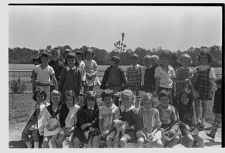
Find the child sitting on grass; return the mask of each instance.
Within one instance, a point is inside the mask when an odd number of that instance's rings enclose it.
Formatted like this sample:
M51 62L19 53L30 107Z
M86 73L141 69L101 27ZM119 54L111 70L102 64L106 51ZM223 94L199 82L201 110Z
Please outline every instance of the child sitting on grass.
M84 104L77 114L78 120L77 119L76 129L75 129L73 134L74 136L73 142L74 146L74 148L78 148L83 144L87 145L88 148L98 148L98 136L99 132L98 127L99 118L98 120L99 115L99 111L96 100L96 93L93 91L87 91L86 96L85 94Z
M114 146L113 141L115 135L115 131L114 131L110 133L109 132L114 120L119 119L119 109L113 102L113 91L111 90L104 90L101 94L102 100L104 104L104 105L99 108L99 123L100 139L105 137L107 134L106 141L107 148L111 148Z
M175 145L179 143L180 139L180 133L179 126L173 126L173 125L178 119L179 118L175 109L171 104L169 104L171 94L167 91L165 90L161 90L158 95L160 103L157 107L157 108L159 111L160 119L162 123L161 127L162 129L162 139L164 146L164 147L168 147L171 148L175 146ZM168 137L165 133L165 129L166 129L169 128L168 135ZM169 139L166 138L169 137Z
M42 123L44 130L44 138L42 146L44 148L49 148L49 146L48 144L51 138L52 149L53 148L58 148L57 143L56 141L59 135L60 131L59 115L60 105L61 107L60 100L61 95L59 91L55 90L54 89L51 93L50 97L52 102L52 104L50 105L44 110L42 119Z
M128 142L132 142L137 144L137 147L142 147L143 145L142 137L140 137L137 135L137 131L141 130L140 121L138 117L138 111L135 107L134 105L136 98L134 94L131 90L123 90L121 94L121 102L122 104L120 110L121 121L125 122L125 133L120 139L119 143L121 148L127 148Z
M155 147L159 148L163 147L163 145L161 139L161 133L160 128L162 123L161 123L159 115L159 111L155 108L154 107L154 103L152 99L152 94L148 93L146 93L142 95L142 100L143 106L141 106L138 112L138 115L141 121L141 130L139 130L137 134L141 136L143 140L142 141L142 142L147 143L151 145L151 147Z
M31 148L32 146L31 142L30 141L30 136L32 136L34 140L34 148L39 148L39 144L40 146L41 142L39 142L41 135L43 135L43 129L41 129L39 124L41 124L40 121L41 118L43 114L44 109L50 104L45 101L46 99L46 94L43 89L39 88L41 89L36 90L36 91L33 96L33 100L36 101L33 112L26 125L24 129L23 130L22 134L22 138L25 142L27 146L27 148Z
M176 107L179 113L179 115L180 121L184 123L184 125L180 126L180 128L182 136L181 142L184 146L188 148L199 147L204 147L204 141L202 137L199 133L197 129L193 129L195 125L195 122L196 118L194 118L193 106L192 106L194 101L192 95L186 91L181 91L178 97L177 107Z
M72 90L68 90L65 92L66 96L66 104L62 104L62 106L59 113L59 119L61 128L59 138L58 136L57 142L58 148L62 148L63 146L63 144L62 144L66 137L68 137L69 143L69 148L73 148L73 141L72 137L73 131L75 127L75 125L77 121L77 113L80 108L79 105L75 104L75 100L74 93Z

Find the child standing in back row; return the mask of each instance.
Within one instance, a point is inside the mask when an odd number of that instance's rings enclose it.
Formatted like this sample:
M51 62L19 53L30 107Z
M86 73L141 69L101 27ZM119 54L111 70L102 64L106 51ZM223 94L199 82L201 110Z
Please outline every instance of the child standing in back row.
M215 93L214 100L213 113L214 111L215 116L212 128L211 129L210 133L207 133L207 137L208 136L214 139L215 137L215 135L221 123L222 115L221 111L222 101L222 80L221 78L217 80L216 81L217 89Z
M114 92L118 92L122 91L122 90L126 84L126 79L123 70L118 66L120 61L120 58L116 56L114 56L111 58L111 62L110 67L107 68L104 74L102 81L101 89L103 89L103 90L108 88L114 91Z
M142 75L142 69L140 65L138 64L137 63L138 59L138 55L137 54L133 54L132 56L131 54L131 64L127 69L127 88L131 89L135 94L137 96L139 95L139 91L141 87Z
M101 84L97 75L98 71L98 66L95 60L93 60L94 54L93 50L90 47L85 53L85 57L86 59L84 61L85 65L86 81L87 85L85 91L93 91L94 86L98 85L102 85Z
M216 76L215 69L210 66L210 65L212 62L212 56L208 53L201 51L198 58L200 64L196 69L196 78L195 78L193 83L196 91L199 93L200 99L199 97L200 102L197 102L196 105L196 116L198 123L199 121L199 126L200 128L204 128L205 120L207 116L208 101L211 97L212 99L213 91L213 84L216 79ZM200 104L202 104L202 119L200 122Z
M35 93L36 87L40 87L43 88L47 96L46 100L47 98L48 100L46 101L50 101L49 97L50 93L50 79L52 79L54 86L55 89L58 89L58 85L57 81L55 77L55 73L52 67L48 65L50 57L50 56L47 52L43 52L40 57L41 61L41 64L36 66L34 69L32 76L32 86Z
M157 96L159 92L160 93L161 90L167 90L170 94L170 103L173 103L172 91L174 86L174 81L172 81L176 78L175 73L175 72L172 66L169 65L169 54L167 53L162 53L159 58L160 62L160 64L155 70L155 93Z

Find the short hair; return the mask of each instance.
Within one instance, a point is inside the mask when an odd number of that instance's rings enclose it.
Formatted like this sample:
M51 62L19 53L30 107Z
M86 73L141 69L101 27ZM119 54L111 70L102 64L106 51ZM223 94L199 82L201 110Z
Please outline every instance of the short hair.
M152 102L152 106L153 108L155 104L152 98L153 98L153 95L149 93L143 93L142 96L142 103L143 105L143 101L146 100L147 100Z
M144 61L152 59L151 58L151 56L150 55L146 55L145 57L144 55Z
M166 90L161 90L159 93L158 98L159 96L159 99L166 96L166 97L170 98L170 92Z
M135 53L131 55L131 59L138 60L139 56L138 58L138 55Z
M181 63L182 59L184 59L185 58L190 60L190 65L192 62L191 56L187 53L185 53L181 55L178 61L178 63Z
M113 99L114 98L114 94L113 90L107 89L106 89L102 91L101 96L103 102L104 100L104 98L109 97L111 97Z
M87 53L91 53L92 55L92 57L94 57L94 53L93 49L90 48L89 47L85 53L85 59L87 54Z
M61 97L61 92L57 90L53 90L50 95L51 98L54 94L54 96L58 96Z
M42 52L40 56L40 58L45 57L51 58L50 57L49 53L48 53L45 51L46 52Z
M66 49L63 53L63 58L65 59L66 58L66 54L70 53L72 51L70 49Z
M35 57L35 59L34 57L32 61L34 62L32 63L37 62L41 63L41 61L40 57Z
M76 54L72 52L71 52L66 56L65 61L66 67L68 65L67 60L70 58L74 58L75 60L75 66L79 66L78 60Z
M44 100L46 100L47 96L47 95L44 90L44 89L40 87L38 88L37 88L32 97L33 100L36 101L37 101L37 97L36 99L37 94L40 94L44 96Z
M198 58L199 63L200 63L200 59L202 55L206 55L208 60L208 64L211 64L212 62L212 57L210 53L204 51L200 51Z
M95 106L93 106L97 108L97 103L96 96L96 92L92 91L87 91L85 95L84 102L84 106L87 107L87 101L91 99L95 101Z
M114 61L117 66L120 62L120 58L117 56L113 56L112 58L111 56L111 61Z
M126 90L122 91L120 96L123 97L121 96L128 95L128 93L131 97L131 101L133 105L134 105L136 101L136 97L132 90L128 89L124 89Z

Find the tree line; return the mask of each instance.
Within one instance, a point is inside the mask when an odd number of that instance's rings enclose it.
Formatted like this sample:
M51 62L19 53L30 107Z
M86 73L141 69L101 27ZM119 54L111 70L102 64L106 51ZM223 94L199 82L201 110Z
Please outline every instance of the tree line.
M119 52L115 50L113 50L110 52L104 49L100 49L96 47L89 47L93 49L95 55L94 58L98 64L99 65L108 65L111 57L115 55L120 57L120 65L129 65L130 63L130 58L133 53L136 53L139 57L138 63L142 65L143 65L143 59L145 55L156 55L160 56L163 52L167 52L170 57L170 61L172 66L177 66L178 64L177 60L178 60L182 53L187 53L191 56L193 61L191 66L195 66L199 64L197 59L200 51L204 51L210 53L213 59L213 62L211 66L216 67L221 67L222 65L222 50L221 46L214 45L210 47L202 46L198 48L199 47L191 47L188 49L184 51L176 50L178 51L173 51L162 49L161 47L150 49L146 49L139 47L138 46L135 50L129 49L127 49L123 52ZM51 47L49 44L45 49L34 50L27 48L20 48L18 47L14 48L10 48L8 49L9 61L10 64L30 64L32 63L32 59L36 57L42 52L46 51L50 51ZM84 53L88 48L88 46L83 46L79 48L72 49L69 45L64 45L66 46L62 46L54 47L60 50L60 60L62 60L62 56L63 52L67 49L69 49L76 53L79 49L80 50Z

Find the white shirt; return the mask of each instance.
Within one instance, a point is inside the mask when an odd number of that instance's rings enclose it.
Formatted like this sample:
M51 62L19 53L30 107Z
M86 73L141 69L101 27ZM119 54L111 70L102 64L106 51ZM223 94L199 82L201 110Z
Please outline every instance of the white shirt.
M175 74L175 72L173 68L169 65L168 66L168 72L167 72L164 70L163 70L161 66L158 66L155 70L155 76L153 77L158 78L160 79L160 82L159 87L168 88L172 88L173 82L173 80L172 79L176 77Z
M80 106L75 104L73 108L72 106L69 110L69 112L66 118L65 123L65 127L73 127L74 125L75 123L76 125L77 119L77 113L80 108Z
M34 72L37 73L37 81L41 82L42 83L50 83L50 76L54 74L55 74L54 69L50 66L49 65L43 69L42 70L41 65L37 65L36 67L35 65Z

